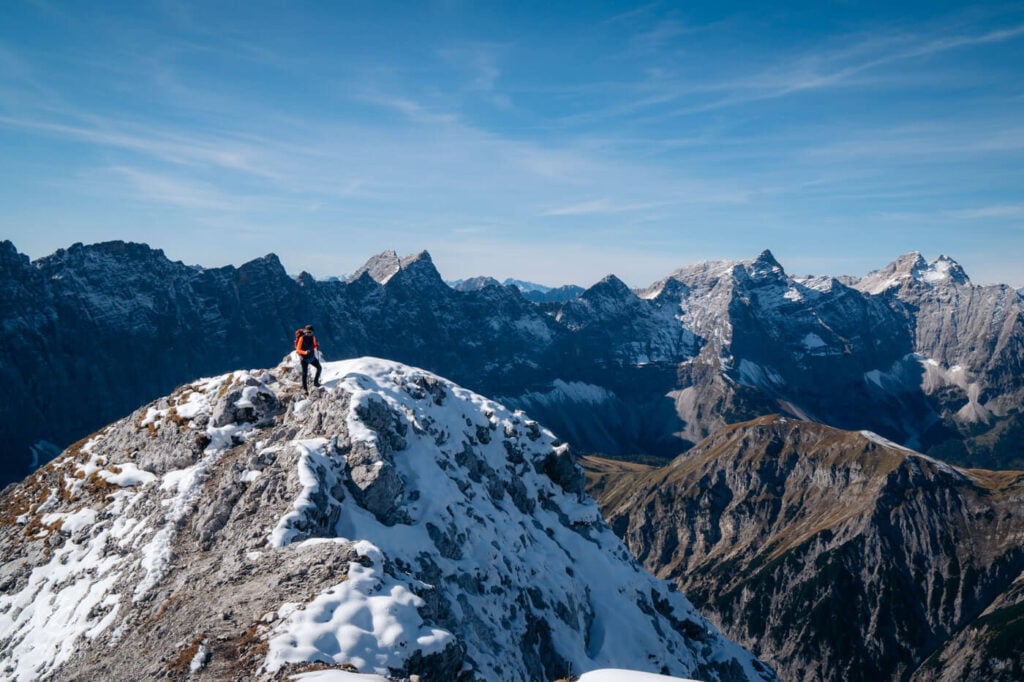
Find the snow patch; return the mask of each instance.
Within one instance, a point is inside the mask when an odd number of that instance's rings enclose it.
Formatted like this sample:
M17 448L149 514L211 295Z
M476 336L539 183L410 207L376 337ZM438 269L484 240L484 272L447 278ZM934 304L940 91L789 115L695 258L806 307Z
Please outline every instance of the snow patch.
M803 347L809 351L821 348L829 346L821 337L814 333L807 333L802 340Z
M324 592L300 610L296 610L274 629L270 637L266 669L273 674L286 663L325 659L338 664L348 663L362 670L371 670L380 675L387 675L390 668L400 668L407 657L417 650L425 656L440 652L455 638L450 632L425 625L417 609L425 603L405 585L382 573L379 569L351 561L346 580Z
M766 367L752 361L745 359L740 359L738 367L738 382L742 384L768 389L772 389L784 385L784 380L780 374L774 369L770 367Z
M191 673L195 674L201 671L206 665L210 656L210 652L205 644L200 644L195 654L190 662L189 668Z
M326 670L298 674L291 677L291 680L297 682L391 682L386 678L380 675L372 674L354 673L340 670Z
M141 470L133 463L122 463L117 466L118 472L103 470L96 473L109 483L122 487L130 487L138 485L144 485L156 480L156 476L150 472Z
M322 462L326 456L324 448L328 441L323 438L293 442L293 444L300 452L298 463L298 474L302 490L299 496L293 504L293 511L281 518L266 541L270 547L284 547L299 535L298 528L306 519L308 513L317 510L317 505L311 498L320 490L320 480L314 468L314 458ZM337 483L337 478L333 477L332 483Z
M899 450L914 458L928 462L941 471L947 474L966 480L967 476L958 470L946 463L889 440L878 434L868 430L862 430L859 433L874 443L893 449ZM916 462L912 462L916 467Z
M689 679L623 669L601 669L584 673L579 677L578 682L696 682Z
M557 378L550 385L550 389L545 392L529 392L522 395L519 400L526 404L537 404L546 405L569 402L597 405L613 401L617 398L614 393L603 387L578 381L567 382Z

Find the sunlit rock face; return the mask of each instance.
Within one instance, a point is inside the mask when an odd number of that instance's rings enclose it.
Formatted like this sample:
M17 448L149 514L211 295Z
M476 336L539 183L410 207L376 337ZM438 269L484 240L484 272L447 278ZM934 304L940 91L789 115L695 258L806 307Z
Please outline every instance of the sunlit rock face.
M1018 645L1024 564L1024 471L962 470L901 447L873 433L844 431L790 418L771 416L724 428L663 468L606 460L584 459L594 492L610 525L654 575L674 580L725 633L773 666L783 680L1016 680L1024 671L1024 657Z

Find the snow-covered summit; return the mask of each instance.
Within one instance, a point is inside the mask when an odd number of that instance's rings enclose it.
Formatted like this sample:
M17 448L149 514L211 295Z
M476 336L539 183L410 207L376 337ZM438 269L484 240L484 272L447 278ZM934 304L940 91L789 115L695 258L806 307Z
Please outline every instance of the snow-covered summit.
M942 254L931 262L926 261L922 254L915 251L901 256L884 268L870 273L855 283L855 288L868 294L880 294L887 291L900 288L912 283L918 283L926 286L959 285L970 285L970 280L963 268L954 260Z
M602 520L568 448L529 418L423 370L384 360L367 358L324 365L323 386L307 397L296 385L292 360L272 370L236 372L187 385L90 437L4 495L0 574L0 669L12 680L69 678L148 679L190 670L202 679L273 678L313 662L391 677L420 676L422 680L546 680L603 668L625 668L703 679L772 680L772 673L704 620L684 597L642 570Z

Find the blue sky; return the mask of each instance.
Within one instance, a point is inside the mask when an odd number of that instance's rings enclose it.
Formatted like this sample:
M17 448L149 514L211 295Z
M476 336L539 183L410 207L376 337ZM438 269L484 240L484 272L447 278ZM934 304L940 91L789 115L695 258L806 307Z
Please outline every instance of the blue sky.
M389 2L63 2L10 0L0 13L0 234L35 259L77 241L142 240L185 262L219 267L276 252L290 271L325 276L349 273L375 252L429 250L445 278L485 275L588 285L611 271L639 287L679 267L707 258L750 258L768 247L792 274L864 274L909 251L952 256L980 283L1024 283L1024 3L980 4L820 2L811 3Z

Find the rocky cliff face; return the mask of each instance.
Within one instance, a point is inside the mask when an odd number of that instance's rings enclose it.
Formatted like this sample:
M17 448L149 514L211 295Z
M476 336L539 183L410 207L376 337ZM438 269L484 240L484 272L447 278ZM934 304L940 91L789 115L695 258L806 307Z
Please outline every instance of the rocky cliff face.
M290 346L295 327L313 322L327 358L381 355L430 369L534 415L582 450L616 455L646 453L670 458L724 425L776 411L850 429L868 428L896 441L955 462L1000 467L1023 464L1024 300L1008 287L974 287L956 263L907 257L864 279L792 278L768 251L749 261L708 262L685 268L637 293L612 275L568 302L532 304L513 286L471 286L462 292L445 285L426 252L403 258L391 251L374 257L346 282L289 276L274 255L235 267L207 270L175 263L149 247L117 242L71 248L31 263L7 241L0 248L1 377L10 390L2 392L0 483L20 478L47 455L41 439L64 445L185 381L237 367L269 366Z
M1024 417L1020 409L1024 402L1024 302L1010 286L974 286L960 266L944 256L928 264L919 253L905 255L887 267L860 280L855 286L884 300L905 320L921 369L921 386L940 422L925 437L925 445L934 454L953 462L978 466L1024 466L1019 440L1024 436Z
M869 432L847 432L812 423L772 416L722 429L664 468L591 461L592 486L608 522L646 567L660 577L673 579L726 633L776 667L783 680L1015 680L1024 675L1024 659L1019 644L1024 573L1024 473L961 470L901 448Z
M768 251L749 262L707 262L679 271L641 294L660 309L672 311L697 338L698 351L681 364L675 397L677 412L685 423L688 440L697 441L723 425L777 410L839 426L871 428L904 440L930 418L930 410L915 389L873 393L865 374L877 368L890 368L913 350L910 335L885 303L862 294L831 278L793 279Z
M568 448L535 422L425 371L386 361L366 359L325 364L324 385L308 396L297 389L295 367L285 363L271 371L238 371L185 385L77 444L0 497L0 670L6 680L279 679L302 670L330 668L429 681L550 680L597 668L628 668L712 680L774 680L770 670L720 635L680 593L642 571L602 520Z

